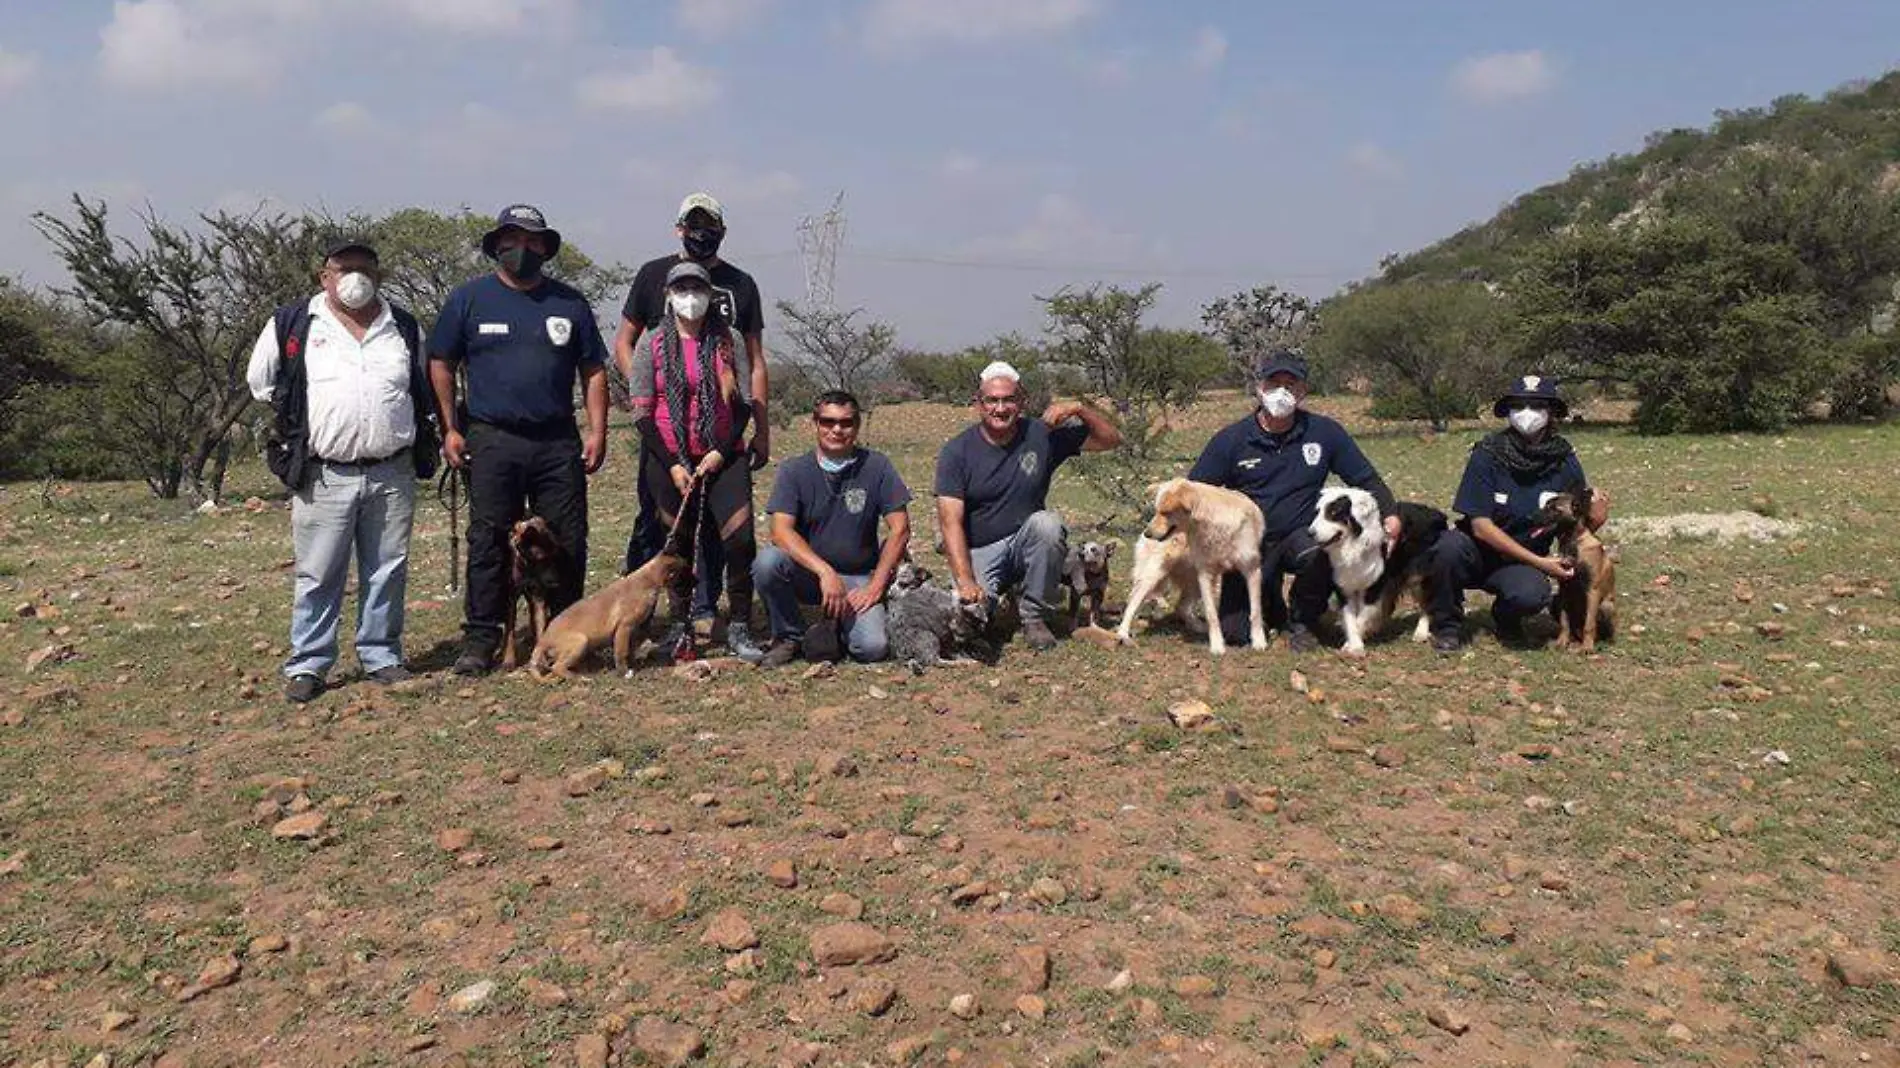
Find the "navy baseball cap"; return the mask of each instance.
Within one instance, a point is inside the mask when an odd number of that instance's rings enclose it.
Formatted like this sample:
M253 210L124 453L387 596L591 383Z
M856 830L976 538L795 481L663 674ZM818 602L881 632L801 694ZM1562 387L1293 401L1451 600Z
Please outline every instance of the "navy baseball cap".
M1531 374L1522 376L1515 380L1511 389L1499 398L1494 406L1494 415L1500 418L1505 417L1512 401L1540 401L1546 403L1556 418L1565 418L1568 413L1568 405L1557 393L1558 380L1550 376Z
M323 257L326 261L335 259L345 254L354 252L363 254L375 263L380 259L374 247L365 240L357 237L340 237L333 240L325 247Z
M1253 369L1252 376L1255 381L1263 381L1278 373L1290 374L1300 381L1307 381L1308 371L1306 360L1297 350L1281 349L1270 353L1255 362Z
M709 272L701 264L691 261L681 261L669 270L664 283L669 288L682 280L697 280L709 288L712 284Z
M550 258L558 253L561 243L561 234L548 225L542 212L536 207L526 204L513 204L502 209L498 214L495 225L482 236L481 249L485 256L493 258L495 254L495 242L502 232L508 229L515 229L530 233L543 233L548 235L549 243L548 254Z

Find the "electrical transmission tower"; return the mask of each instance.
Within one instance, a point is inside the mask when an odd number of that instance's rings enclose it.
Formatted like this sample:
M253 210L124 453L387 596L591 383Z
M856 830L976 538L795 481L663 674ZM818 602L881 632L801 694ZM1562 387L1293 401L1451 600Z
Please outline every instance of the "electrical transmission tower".
M831 310L834 306L834 283L837 253L843 241L846 221L842 209L844 191L840 190L828 211L820 215L806 215L797 224L797 247L805 276L807 305L815 309Z

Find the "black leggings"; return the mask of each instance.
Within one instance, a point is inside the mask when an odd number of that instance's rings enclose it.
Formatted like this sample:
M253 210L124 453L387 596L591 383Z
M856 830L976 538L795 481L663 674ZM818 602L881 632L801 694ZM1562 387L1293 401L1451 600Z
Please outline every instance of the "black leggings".
M717 535L724 551L729 620L751 623L753 597L752 564L757 551L752 511L752 477L747 455L742 452L729 460L708 485L701 514L702 527ZM657 508L659 521L666 530L672 528L682 502L670 473L671 460L645 449L642 455L642 480ZM690 619L692 578L689 573L681 587L674 590L672 607L676 622Z

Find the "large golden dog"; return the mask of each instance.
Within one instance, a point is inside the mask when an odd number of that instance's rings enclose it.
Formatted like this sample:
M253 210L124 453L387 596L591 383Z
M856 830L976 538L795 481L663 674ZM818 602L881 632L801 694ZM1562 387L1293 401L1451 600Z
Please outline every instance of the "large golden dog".
M1181 581L1183 572L1191 571L1200 592L1210 652L1217 655L1226 651L1218 610L1220 580L1228 571L1239 572L1248 586L1250 614L1250 645L1263 650L1267 644L1263 619L1261 546L1265 521L1257 505L1242 493L1179 478L1155 486L1155 513L1136 549L1133 571L1133 586L1117 635L1124 643L1133 642L1131 627L1137 611L1165 580Z

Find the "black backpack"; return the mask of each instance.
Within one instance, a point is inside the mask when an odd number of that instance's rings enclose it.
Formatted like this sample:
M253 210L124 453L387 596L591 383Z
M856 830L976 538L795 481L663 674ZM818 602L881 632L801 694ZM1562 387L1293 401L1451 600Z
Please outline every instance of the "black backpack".
M266 461L271 470L292 493L301 489L309 469L308 414L308 383L305 350L311 322L308 301L279 306L273 320L280 355L271 402L273 413L272 433L266 447ZM410 357L409 390L415 413L416 439L411 451L417 477L426 480L434 475L439 457L440 437L433 391L428 379L418 323L412 314L390 303L390 311Z

